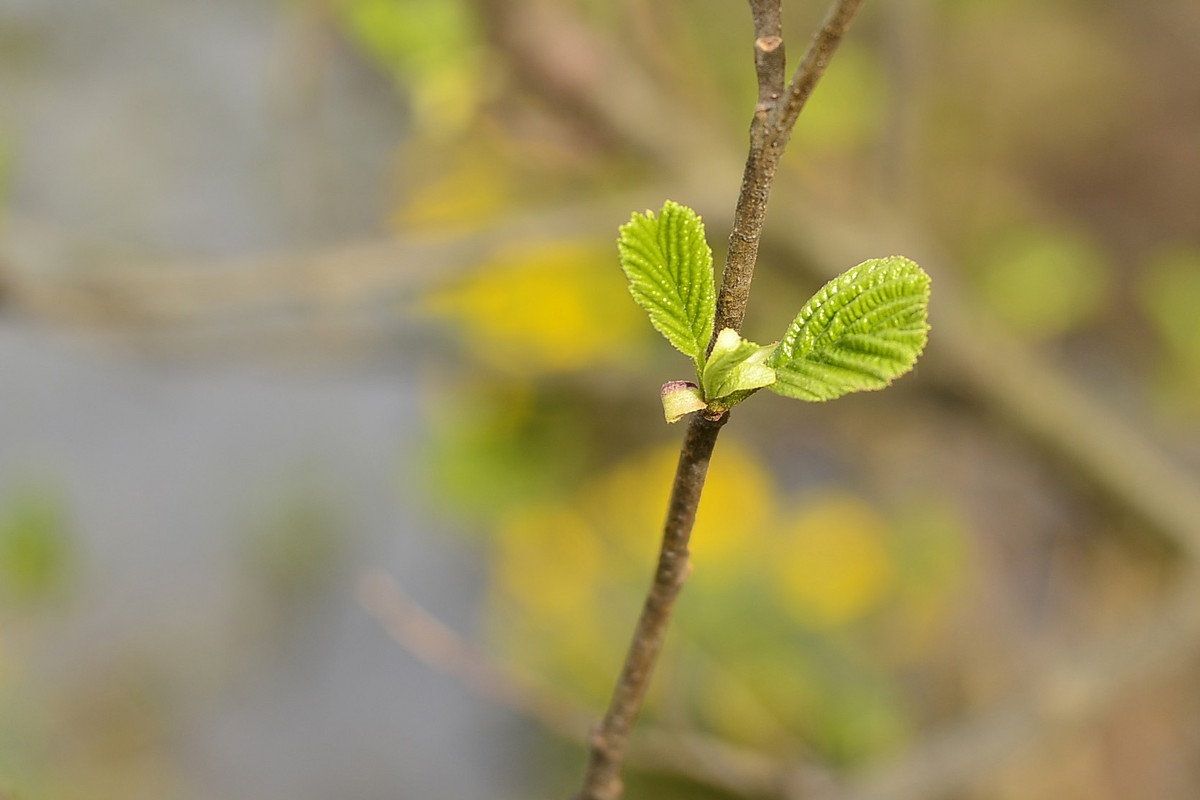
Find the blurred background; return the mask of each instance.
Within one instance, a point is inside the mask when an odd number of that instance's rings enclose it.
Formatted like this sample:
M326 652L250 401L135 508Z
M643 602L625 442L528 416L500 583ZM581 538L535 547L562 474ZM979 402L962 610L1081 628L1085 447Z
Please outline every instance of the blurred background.
M750 13L732 0L108 0L0 0L0 799L555 798L574 792L585 760L577 739L603 708L649 579L681 428L663 425L657 388L691 367L658 338L628 295L614 255L617 226L669 197L700 210L721 264L755 96ZM1191 1L880 0L868 3L801 118L774 189L745 334L769 343L825 279L868 257L906 254L934 275L931 344L916 370L888 390L815 406L762 395L736 410L720 438L693 542L694 566L646 712L627 797L1019 800L1200 797L1200 482L1200 7ZM786 1L789 64L797 64L825 4Z

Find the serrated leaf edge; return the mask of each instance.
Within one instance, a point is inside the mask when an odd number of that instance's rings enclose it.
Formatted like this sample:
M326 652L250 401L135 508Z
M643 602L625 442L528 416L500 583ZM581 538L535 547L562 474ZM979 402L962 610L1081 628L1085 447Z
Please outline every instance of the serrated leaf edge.
M849 269L826 284L805 305L767 361L776 371L777 381L767 387L781 395L809 401L825 401L851 392L881 389L913 368L927 341L927 308L930 291L930 277L914 262L901 256L869 260ZM903 285L915 281L919 289L880 303L848 322L839 317L853 300L833 310L815 331L805 329L833 296L843 290L854 291L861 297L891 284ZM882 357L900 363L884 368L867 360L846 360L846 351L854 351L856 343L862 355L877 358ZM860 324L866 318L875 318L868 324L873 332L842 333ZM816 350L824 350L822 361L805 357ZM899 325L884 328L893 318L910 317ZM880 268L863 283L862 272ZM914 302L914 294L921 298Z
M712 253L706 241L703 221L691 208L667 200L658 213L648 210L643 214L634 213L629 222L620 227L618 242L618 254L621 267L629 282L629 291L639 305L647 311L652 324L672 345L693 359L699 375L712 332L715 309L715 283L712 266Z

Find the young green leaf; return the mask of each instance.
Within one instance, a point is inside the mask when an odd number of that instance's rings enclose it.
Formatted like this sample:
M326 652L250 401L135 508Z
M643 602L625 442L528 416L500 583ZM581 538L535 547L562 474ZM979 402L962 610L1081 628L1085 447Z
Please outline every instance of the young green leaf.
M826 284L804 306L766 363L776 370L776 382L768 387L781 395L809 401L825 401L853 391L880 389L911 369L925 345L928 331L927 314L930 280L917 264L901 256L864 261Z
M742 338L733 328L725 328L718 335L713 349L701 373L701 385L706 399L711 400L725 397L734 393L758 389L773 383L776 379L774 370L764 364L772 348L765 348Z
M652 212L633 215L630 222L620 228L618 247L620 264L628 279L632 296L648 313L652 324L678 349L693 359L699 372L703 366L706 350L712 334L715 305L715 291L711 251L706 242L703 224L694 210L667 200L657 216Z

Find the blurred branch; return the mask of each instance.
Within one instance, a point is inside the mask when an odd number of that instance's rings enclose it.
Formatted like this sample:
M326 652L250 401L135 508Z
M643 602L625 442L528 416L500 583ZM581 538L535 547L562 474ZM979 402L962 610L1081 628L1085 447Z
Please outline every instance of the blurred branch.
M469 690L490 702L517 712L536 721L546 729L564 738L579 741L584 739L592 717L586 710L542 687L536 687L516 675L469 643L410 599L391 576L379 571L371 571L361 577L356 591L360 605L376 619L393 640L428 667L451 676Z
M794 213L794 223L772 231L772 241L789 251L799 263L813 263L832 274L838 264L854 263L862 252L892 251L908 253L932 275L938 290L929 310L933 335L918 371L1001 416L1010 424L1076 470L1115 503L1132 512L1190 557L1200 557L1200 479L1174 464L1137 429L1103 405L1064 371L988 322L987 315L972 307L958 283L949 258L905 219L881 207L863 207L861 220L848 223L827 210L803 202L793 187L780 186L778 205Z
M127 254L106 253L102 247L73 239L68 233L29 218L7 213L0 228L0 277L9 307L37 318L69 324L110 328L127 328L225 323L231 318L268 316L272 311L291 311L301 314L323 314L412 298L422 289L441 284L469 270L499 246L555 232L562 236L590 234L597 216L624 214L613 198L531 213L490 227L445 235L382 239L302 253L261 254L192 264L158 261L132 263Z
M447 675L483 699L531 719L551 733L571 741L585 744L593 713L573 701L522 678L457 634L409 598L391 576L374 570L361 577L357 592L360 605L376 619L392 639L424 664ZM630 763L646 770L678 776L744 797L781 798L783 785L824 786L832 781L826 773L812 766L787 764L771 756L744 748L696 732L639 725L629 757Z
M922 737L912 749L848 782L844 787L828 795L813 795L814 800L916 800L952 796L978 784L1005 764L1021 756L1045 750L1073 732L1093 726L1127 694L1183 670L1192 669L1200 647L1200 576L1191 571L1171 596L1123 634L1081 649L1052 654L1049 666L1026 683L1027 689L1009 701Z
M920 219L924 208L920 168L916 157L919 134L923 121L928 115L928 96L932 69L930 63L932 49L930 40L932 23L928 0L893 0L882 7L886 16L883 26L883 53L890 83L892 87L879 149L880 183L890 204L903 203L914 219Z
M703 734L641 725L634 736L628 762L646 770L683 777L742 797L784 800L921 800L952 795L974 785L1006 763L1050 745L1071 732L1096 724L1125 694L1190 667L1200 648L1200 578L1191 574L1171 596L1126 633L1086 647L1050 654L1049 665L1023 684L1028 688L1008 701L922 736L909 751L843 780L814 765L743 748ZM535 721L549 731L568 740L585 743L590 711L512 673L508 668L469 643L408 598L389 575L371 571L359 581L358 600L398 644L432 669L445 673L482 698Z
M571 9L557 0L473 0L488 36L520 82L550 101L555 110L581 122L586 129L600 132L607 139L638 152L675 174L685 174L695 167L695 154L721 149L721 138L712 138L711 129L672 96L663 93L616 44L605 39L574 15ZM671 142L683 128L688 128L673 148ZM679 124L690 117L694 125Z
M99 342L158 356L298 355L311 359L316 352L337 356L376 349L391 337L414 333L411 305L426 291L472 272L495 251L513 243L547 238L547 230L562 238L598 236L596 219L606 219L605 230L627 214L631 203L652 202L658 193L640 192L530 212L488 227L437 236L411 236L360 242L308 252L264 254L191 263L135 257L110 250L33 219L9 213L0 225L0 309L36 322L55 324L67 335L82 333L89 347Z

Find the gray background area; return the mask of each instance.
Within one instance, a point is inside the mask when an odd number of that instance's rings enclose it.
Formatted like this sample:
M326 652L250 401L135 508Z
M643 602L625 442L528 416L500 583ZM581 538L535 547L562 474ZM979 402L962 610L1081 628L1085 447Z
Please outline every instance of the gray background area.
M20 689L30 705L124 671L191 686L172 703L164 745L202 796L229 798L453 798L521 796L503 747L517 724L510 716L470 697L449 678L429 671L391 643L353 600L354 579L368 565L388 569L441 618L471 633L478 577L469 545L422 517L410 453L421 431L413 361L401 351L388 367L283 367L251 361L159 364L0 313L0 492L32 477L61 489L76 538L75 580L69 597L39 618L35 678ZM0 0L0 130L8 157L8 210L103 244L161 258L195 259L319 245L379 234L390 154L404 133L404 120L391 86L350 56L336 53L322 76L297 75L303 47L320 46L280 4L262 1ZM293 490L296 483L316 486L338 513L337 576L300 607L266 611L244 573L244 530L264 496Z

